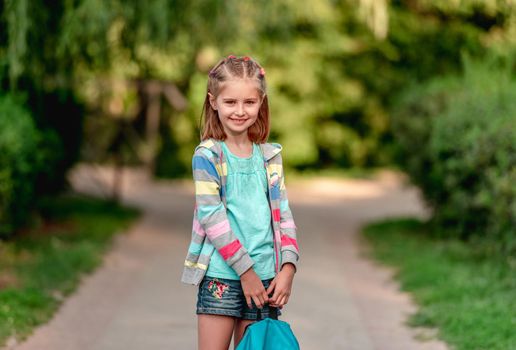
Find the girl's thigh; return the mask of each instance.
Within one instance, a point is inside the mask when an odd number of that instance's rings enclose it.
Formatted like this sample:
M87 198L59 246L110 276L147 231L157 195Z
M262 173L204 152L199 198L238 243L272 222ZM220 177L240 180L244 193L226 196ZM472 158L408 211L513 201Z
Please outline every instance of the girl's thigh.
M229 347L235 324L235 318L228 316L201 314L198 317L198 350L227 350Z
M241 317L243 306L242 301L243 293L239 281L216 278L206 276L199 286L197 305L198 323L198 337L200 350L211 350L228 349L234 331L235 323L235 319Z
M246 327L247 326L256 321L252 320L238 319L236 319L235 323L234 332L234 340L235 348L240 342L243 337Z

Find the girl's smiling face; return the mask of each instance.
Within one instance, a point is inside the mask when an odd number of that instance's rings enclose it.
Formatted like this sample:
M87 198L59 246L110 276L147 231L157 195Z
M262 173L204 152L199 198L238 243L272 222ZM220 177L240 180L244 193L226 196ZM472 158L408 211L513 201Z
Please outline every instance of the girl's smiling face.
M237 79L224 82L221 87L218 95L216 98L209 92L210 102L213 109L217 111L219 119L227 135L236 136L246 132L248 128L254 124L257 119L261 104L262 98L257 87L257 83L251 80L243 79Z

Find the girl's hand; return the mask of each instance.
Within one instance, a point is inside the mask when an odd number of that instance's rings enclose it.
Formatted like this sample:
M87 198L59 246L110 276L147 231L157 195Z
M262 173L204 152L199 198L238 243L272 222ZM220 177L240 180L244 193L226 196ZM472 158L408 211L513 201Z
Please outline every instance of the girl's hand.
M269 302L269 299L265 289L259 277L255 272L253 268L250 268L240 276L242 288L246 299L247 305L252 309L251 299L257 307L261 309L264 305Z
M272 297L269 300L270 305L274 307L281 307L287 304L289 297L290 297L293 279L295 272L295 266L289 263L286 263L281 270L271 282L267 290L267 294L273 293Z

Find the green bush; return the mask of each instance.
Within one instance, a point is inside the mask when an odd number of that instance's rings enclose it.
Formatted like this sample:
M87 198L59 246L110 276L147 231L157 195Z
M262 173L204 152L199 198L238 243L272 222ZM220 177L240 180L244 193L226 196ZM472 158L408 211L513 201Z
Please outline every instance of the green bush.
M438 78L424 85L411 87L401 98L392 120L393 131L397 138L399 146L398 160L411 177L412 182L421 188L423 196L434 211L432 222L445 234L455 234L462 238L482 237L495 244L486 246L501 249L506 253L516 252L516 161L516 80L512 78L510 70L504 68L501 60L491 59L484 62L474 62L465 58L463 76Z
M83 138L84 106L72 90L60 88L50 91L42 91L27 83L28 105L37 128L41 135L41 141L39 147L39 153L42 167L39 172L36 184L36 196L59 193L67 185L66 176L67 172L80 157L80 150Z
M29 113L24 109L16 98L8 95L0 97L0 238L10 235L15 228L23 223L27 218L27 210L31 204L38 165L37 156L37 148L39 134Z

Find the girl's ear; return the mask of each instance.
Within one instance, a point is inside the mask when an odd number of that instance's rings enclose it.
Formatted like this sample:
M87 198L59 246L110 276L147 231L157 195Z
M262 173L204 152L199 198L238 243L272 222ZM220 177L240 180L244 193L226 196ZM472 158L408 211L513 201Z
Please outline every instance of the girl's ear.
M210 93L208 91L209 101L209 102L211 106L214 110L217 110L214 96Z

